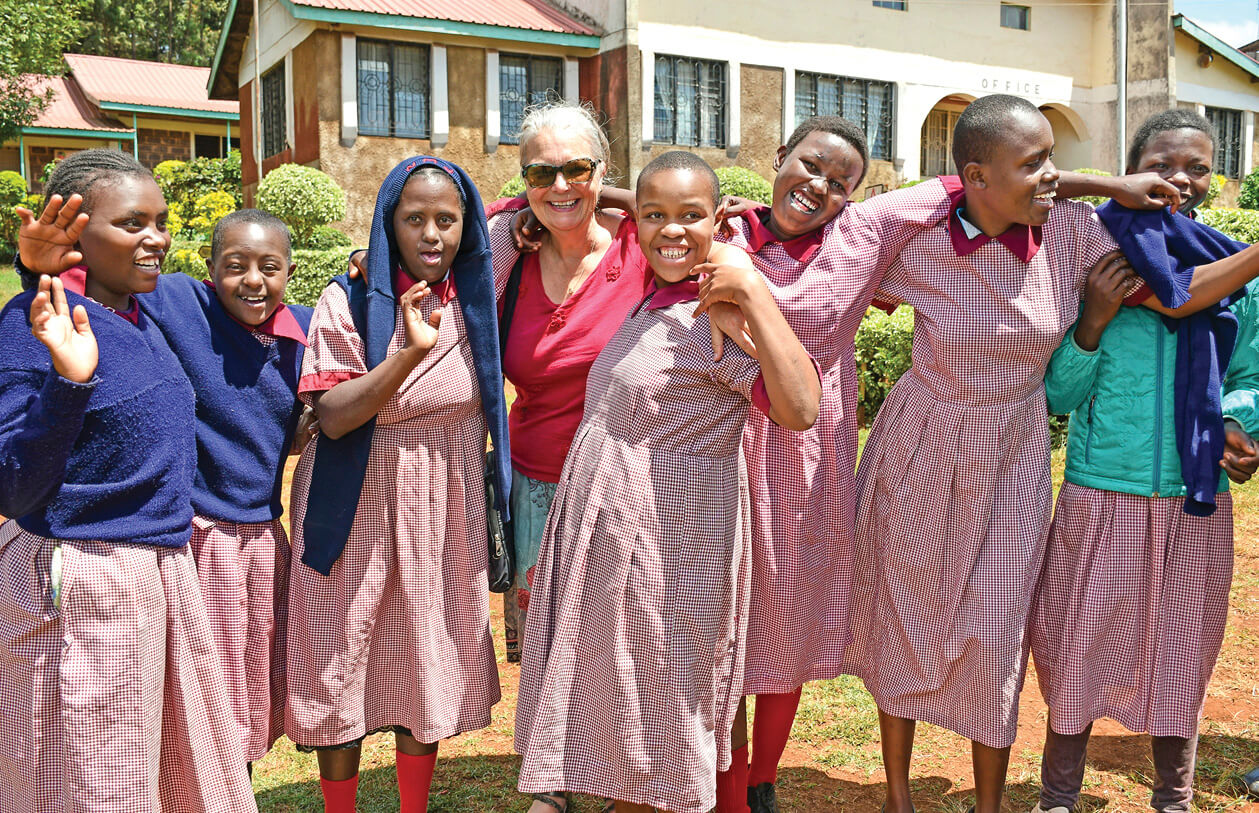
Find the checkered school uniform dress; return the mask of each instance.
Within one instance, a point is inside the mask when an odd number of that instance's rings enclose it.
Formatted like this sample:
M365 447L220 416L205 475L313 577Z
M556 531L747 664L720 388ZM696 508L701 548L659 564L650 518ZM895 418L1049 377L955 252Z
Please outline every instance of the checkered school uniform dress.
M852 596L852 638L844 669L862 678L882 712L930 722L994 748L1011 746L1017 730L1017 701L1026 666L1026 622L1048 535L1052 497L1044 374L1050 357L1077 316L1083 284L1091 267L1116 245L1087 204L1065 200L1052 208L1039 251L1026 263L995 239L962 258L951 245L947 220L911 239L883 280L879 299L909 303L916 309L911 368L893 388L874 423L858 468L856 583Z
M19 813L86 813L105 810L132 813L251 813L257 809L246 771L239 730L233 717L189 549L83 541L53 540L31 534L11 520L0 526L0 665L9 677L0 693L0 811ZM53 605L51 577L54 548L61 550L60 606Z
M1192 517L1183 512L1184 498L1155 498L1096 489L1066 482L1059 494L1043 575L1034 605L1029 634L1041 690L1049 707L1051 728L1060 734L1078 734L1094 720L1109 716L1133 731L1184 738L1196 738L1204 697L1224 636L1233 564L1232 497L1227 493L1216 494L1217 510L1209 517Z
M307 445L295 471L292 494L293 558L290 589L286 734L301 747L344 745L378 729L401 727L426 744L487 725L500 691L489 626L484 471L487 434L463 318L456 301L445 305L437 343L378 414L361 497L345 550L327 578L302 563L304 517L317 441ZM365 373L363 344L354 327L344 289L334 285L326 288L313 315L303 369L303 391L312 375L322 378L322 389ZM388 353L398 352L404 340L399 313ZM425 320L439 304L431 295L420 304Z
M746 620L750 509L740 442L759 366L729 342L720 363L713 363L708 317L692 318L695 301L682 301L655 309L644 306L633 312L597 358L588 377L584 419L574 439L550 514L533 583L516 718L516 748L524 757L518 785L523 792L571 791L649 805L676 813L706 813L715 804L715 776L730 764L730 731L740 698Z
M814 248L759 240L745 217L730 221L738 229L730 242L748 251L792 329L822 369L822 395L817 422L806 432L786 431L757 410L750 413L744 438L752 505L753 535L751 593L744 693L789 693L807 681L835 678L840 673L849 635L849 596L852 584L856 495L854 475L857 459L857 379L854 338L884 271L911 237L948 214L948 195L937 180L848 207L824 228Z

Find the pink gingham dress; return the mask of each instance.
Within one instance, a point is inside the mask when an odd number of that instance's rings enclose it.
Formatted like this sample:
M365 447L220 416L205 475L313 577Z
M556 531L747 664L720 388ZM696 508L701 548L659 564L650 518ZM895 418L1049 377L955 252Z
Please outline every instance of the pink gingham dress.
M871 431L857 473L858 494L856 576L852 599L852 633L845 670L862 678L882 712L939 725L994 748L1011 746L1017 729L1017 702L1025 671L1027 616L1042 564L1049 527L1052 495L1047 418L1043 379L1049 359L1076 318L1086 273L1116 245L1087 204L1060 200L1051 211L1038 252L1026 263L996 239L961 257L950 241L949 218L911 240L883 279L879 298L915 307L912 366L891 391Z
M437 343L378 414L364 483L349 540L327 578L302 563L304 515L317 442L307 445L295 472L292 493L293 549L289 610L287 735L301 747L338 746L385 728L403 728L426 744L486 726L500 690L489 625L484 474L486 430L462 313L454 300L445 306ZM363 342L355 330L344 289L333 284L324 290L312 319L301 390L312 375L322 377L325 384L365 374ZM404 341L399 313L388 353L396 353ZM439 303L430 295L420 303L425 320ZM300 394L309 404L310 390Z
M746 617L750 509L740 442L760 366L728 342L721 362L713 363L708 317L692 318L695 301L675 301L686 282L649 294L653 301L634 310L593 364L588 379L584 419L573 441L549 517L533 584L516 719L516 748L524 757L518 786L525 792L570 791L649 805L676 813L706 813L715 803L715 774L730 764L730 732L740 697Z
M759 216L755 212L730 221L738 230L730 242L747 250L795 334L822 369L822 396L816 425L802 433L785 430L756 410L749 415L744 441L752 503L752 575L744 694L791 692L807 681L829 679L840 674L849 635L849 596L852 585L856 491L854 477L857 455L855 335L883 273L911 237L946 216L950 204L944 185L935 180L847 207L812 242L804 237L786 244L765 238L766 227L755 228L746 218Z

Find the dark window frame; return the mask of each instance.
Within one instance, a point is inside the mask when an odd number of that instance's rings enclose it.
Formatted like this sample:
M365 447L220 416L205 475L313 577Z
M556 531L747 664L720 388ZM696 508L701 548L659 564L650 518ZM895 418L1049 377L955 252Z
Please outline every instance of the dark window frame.
M872 0L873 7L899 11L907 11L907 0Z
M895 83L876 80L806 71L795 71L795 126L811 115L833 115L842 116L862 128L866 135L871 160L892 160L894 153L893 137L895 120ZM883 94L883 109L873 127L869 116L871 104L879 93ZM834 96L827 94L825 102L819 89L824 86L833 86ZM832 97L835 103L833 111L827 102ZM858 92L860 97L860 110L856 109ZM811 103L808 95L811 86Z
M1229 108L1205 107L1204 114L1214 127L1215 153L1213 157L1213 173L1222 175L1231 179L1240 179L1242 174L1242 151L1244 147L1244 134L1243 111Z
M261 76L261 120L263 156L270 157L283 152L287 147L287 119L286 76L285 63L282 59L278 64Z
M1000 7L1000 27L1016 30L1030 31L1030 6L1001 2Z
M364 136L425 139L431 138L432 116L432 50L428 44L364 38L356 38L355 53L358 122L357 133ZM367 64L385 66L385 71L371 69Z
M501 144L519 144L519 128L523 121L525 109L532 105L552 101L559 101L564 98L565 60L558 56L499 52L499 101ZM504 73L520 67L524 68L524 89L509 88L509 77ZM544 81L546 77L542 75L544 66L554 69L557 87L552 87ZM517 95L521 98L510 98Z
M655 59L653 138L654 143L693 147L725 148L728 143L727 123L730 100L728 96L728 62L672 55L656 54Z

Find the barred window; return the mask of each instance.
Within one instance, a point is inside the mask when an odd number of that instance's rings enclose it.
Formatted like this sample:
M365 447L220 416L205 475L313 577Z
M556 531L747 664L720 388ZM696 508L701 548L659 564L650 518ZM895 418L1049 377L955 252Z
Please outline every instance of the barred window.
M1030 7L1026 6L1002 3L1000 7L1000 26L1008 28L1026 30L1030 30Z
M1224 175L1228 178L1237 179L1241 177L1243 132L1242 123L1242 111L1221 108L1205 107L1205 116L1211 123L1215 131L1215 151L1213 172Z
M428 46L393 42L357 39L357 54L358 132L363 135L420 138L429 138L430 102L430 56Z
M904 11L907 9L907 4L906 0L873 0L873 7Z
M685 146L726 147L726 63L673 56L657 55L655 62L654 118L654 141Z
M261 76L263 153L265 157L276 155L285 149L286 131L285 70L283 61L276 67Z
M499 143L510 144L519 144L519 131L523 121L525 107L531 105L563 99L563 59L556 57L500 54L499 60L500 116L502 136Z
M815 73L797 72L795 86L795 111L796 125L813 115L834 115L846 118L864 129L871 159L891 160L894 92L892 83Z

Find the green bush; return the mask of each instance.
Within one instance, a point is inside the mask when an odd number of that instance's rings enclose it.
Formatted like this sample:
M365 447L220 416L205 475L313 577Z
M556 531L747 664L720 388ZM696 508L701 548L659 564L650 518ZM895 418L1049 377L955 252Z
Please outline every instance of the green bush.
M316 228L346 218L346 194L331 177L316 169L296 164L284 164L268 173L259 184L257 194L257 207L277 216L287 224L292 231L296 247L307 247Z
M865 424L872 422L892 386L910 368L913 324L913 309L901 306L891 314L875 308L869 309L856 334L856 361L859 381L858 400L858 420Z
M0 248L10 253L16 248L16 244L20 219L14 211L14 207L22 204L27 195L27 184L20 174L12 171L0 171L0 231Z
M297 250L293 252L293 258L296 268L287 285L285 299L287 303L315 306L320 296L332 277L346 272L351 249L347 246L322 251L314 250Z
M498 194L498 198L506 198L524 196L526 189L523 179L520 175L515 175L503 185Z
M201 235L208 236L212 235L214 227L223 217L237 209L235 198L228 192L221 190L213 190L197 198L193 208L193 218L188 222L188 226Z
M773 188L771 183L753 171L743 167L723 167L715 170L720 183L720 192L722 196L732 195L752 200L765 205L770 205L772 201Z
M1254 210L1259 208L1259 168L1256 168L1243 179L1238 204L1240 208Z
M199 280L208 279L208 273L205 260L201 253L204 246L208 255L208 244L198 240L175 239L162 262L162 273L184 273Z
M316 228L305 248L312 250L324 251L353 245L351 239L340 231L329 226L323 226Z
M1200 221L1224 233L1233 239L1249 243L1259 242L1259 211L1250 209L1228 208L1222 208L1199 209L1198 214Z
M1198 208L1203 209L1210 207L1222 190L1227 180L1223 175L1217 174L1212 175L1207 194L1203 201Z
M1096 207L1101 205L1109 199L1101 196L1082 196L1074 199L1084 201L1089 203ZM1105 171L1092 168L1079 168L1075 172L1088 175L1105 176L1111 176L1112 173Z
M242 206L239 152L234 150L224 159L198 158L188 162L178 161L163 161L154 168L154 175L163 193L171 213L170 231L175 235L191 237L195 235L209 236L213 223L223 215ZM207 196L214 194L212 207L203 206L199 211L198 206ZM222 212L216 217L210 217L211 212Z
M923 178L918 178L914 179L908 179L901 183L897 188L903 189L911 187L931 179Z

